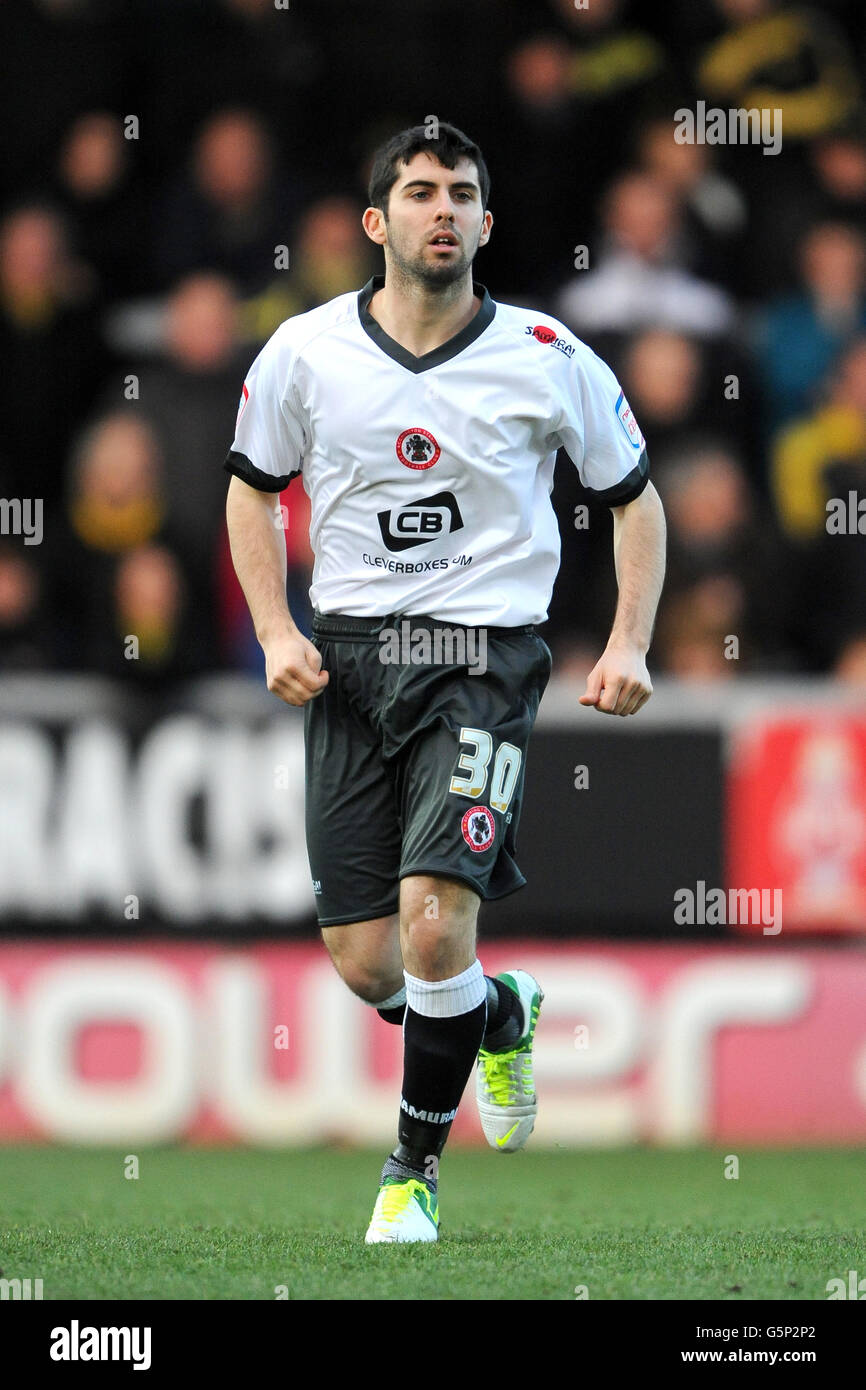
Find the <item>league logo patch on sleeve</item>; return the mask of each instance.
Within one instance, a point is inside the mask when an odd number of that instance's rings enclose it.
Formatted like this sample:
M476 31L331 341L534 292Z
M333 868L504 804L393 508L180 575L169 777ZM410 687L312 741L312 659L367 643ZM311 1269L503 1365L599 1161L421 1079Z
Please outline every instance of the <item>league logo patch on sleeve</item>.
M244 382L241 396L239 402L236 423L236 426L239 422L250 395L246 382Z
M493 843L495 836L495 823L492 813L486 806L478 805L466 811L462 818L461 826L463 837L473 852L480 852L489 848Z
M622 391L621 390L616 403L616 413L622 427L630 443L635 450L641 450L644 445L644 440L632 410Z

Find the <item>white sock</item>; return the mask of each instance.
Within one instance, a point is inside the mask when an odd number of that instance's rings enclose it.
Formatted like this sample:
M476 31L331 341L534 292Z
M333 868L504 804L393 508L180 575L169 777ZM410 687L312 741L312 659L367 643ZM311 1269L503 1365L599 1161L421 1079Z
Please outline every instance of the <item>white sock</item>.
M380 1002L372 1003L369 1001L364 1001L371 1007L378 1009L394 1009L406 1004L407 998L406 988L404 984L395 994Z
M464 1014L478 1007L487 997L487 986L481 962L477 958L467 969L457 976L439 981L427 981L414 977L404 970L407 1004L415 1013L428 1017L445 1018Z

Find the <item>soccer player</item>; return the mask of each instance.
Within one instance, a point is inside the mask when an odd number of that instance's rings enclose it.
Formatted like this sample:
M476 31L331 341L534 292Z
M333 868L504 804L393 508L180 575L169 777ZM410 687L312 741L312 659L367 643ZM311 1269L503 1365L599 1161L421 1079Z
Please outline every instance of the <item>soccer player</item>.
M265 657L268 690L305 710L307 844L322 936L349 989L404 1031L404 1067L396 1146L384 1165L367 1243L435 1241L438 1237L438 1162L474 1061L481 1123L490 1146L507 1153L525 1145L537 1113L531 1050L543 992L536 980L521 969L486 978L475 952L479 901L501 897L526 883L514 859L529 736L552 665L540 633L559 563L559 532L550 497L556 451L563 445L588 488L613 509L618 601L610 639L579 701L609 715L634 715L652 694L646 659L664 570L664 520L639 429L611 369L550 315L495 302L472 276L473 257L490 238L489 177L481 152L459 129L442 123L403 131L378 150L372 169L364 231L384 251L385 275L283 323L259 353L244 384L228 469L227 517L233 560ZM313 640L299 632L286 605L286 551L273 498L298 474L311 500ZM525 219L531 253L531 208L510 212Z

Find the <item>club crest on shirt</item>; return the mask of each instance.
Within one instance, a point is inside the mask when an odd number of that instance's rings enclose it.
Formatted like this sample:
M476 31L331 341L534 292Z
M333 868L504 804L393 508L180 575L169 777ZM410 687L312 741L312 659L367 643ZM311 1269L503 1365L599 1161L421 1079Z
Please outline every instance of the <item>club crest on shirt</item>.
M416 470L423 470L432 467L438 460L441 454L440 446L434 436L423 427L411 427L402 432L397 439L396 444L397 455L403 465Z
M644 444L643 437L633 413L622 391L621 390L616 403L616 414L630 443L636 450L640 450Z
M462 818L461 826L463 837L473 852L480 852L489 848L495 839L495 822L492 814L486 806L477 805L466 811Z

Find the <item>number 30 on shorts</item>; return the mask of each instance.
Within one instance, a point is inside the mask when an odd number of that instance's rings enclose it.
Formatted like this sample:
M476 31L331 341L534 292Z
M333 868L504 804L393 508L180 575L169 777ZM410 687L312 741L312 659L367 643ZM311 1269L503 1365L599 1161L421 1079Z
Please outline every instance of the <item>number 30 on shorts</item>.
M488 731L463 726L460 731L460 743L472 745L472 751L462 751L457 765L467 776L451 776L449 791L476 801L482 797L487 783L487 772L493 750L493 739ZM497 811L505 814L513 796L519 776L522 758L521 750L509 742L501 742L497 750L490 781L489 803Z

